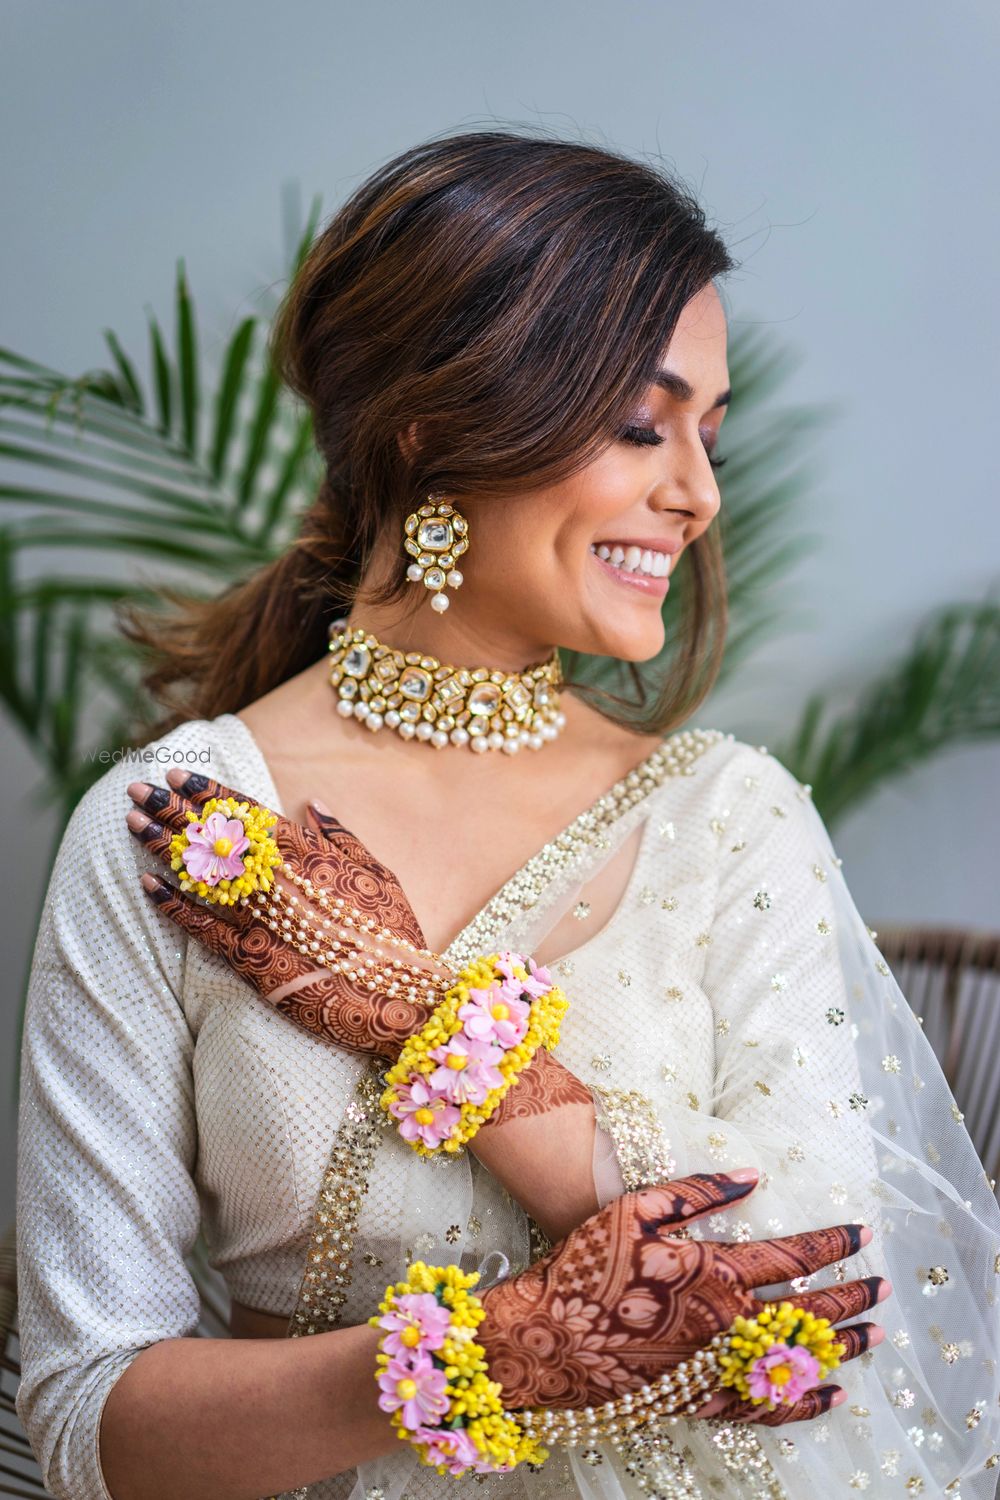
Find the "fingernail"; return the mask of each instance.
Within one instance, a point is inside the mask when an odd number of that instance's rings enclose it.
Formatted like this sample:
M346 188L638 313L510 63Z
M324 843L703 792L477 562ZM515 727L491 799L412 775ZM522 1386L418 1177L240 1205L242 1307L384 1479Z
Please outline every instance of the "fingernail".
M138 831L144 828L150 820L146 814L134 808L127 813L126 822L130 829Z
M174 788L192 796L204 791L208 785L208 779L199 773L188 773L180 767L176 767L167 772L167 779Z
M129 797L137 801L143 801L151 789L150 785L140 781L129 783L126 790Z
M838 1406L846 1400L847 1394L845 1389L840 1387L835 1387L831 1392L827 1409Z
M157 889L159 882L157 877L152 874L147 872L142 875L141 880L141 884L147 892L152 892Z
M877 1324L870 1324L868 1332L868 1343L869 1347L875 1347L881 1344L885 1338L885 1331L883 1327Z
M868 1226L857 1224L845 1226L849 1239L849 1254L854 1254L871 1240L872 1232Z
M749 1168L740 1168L729 1173L728 1175L732 1181L743 1183L756 1183L759 1179L759 1173L757 1169Z
M309 805L322 815L327 816L333 816L332 809L326 805L323 801L317 798L312 798Z
M883 1278L877 1297L878 1302L885 1300L891 1295L893 1290L891 1282L887 1279Z

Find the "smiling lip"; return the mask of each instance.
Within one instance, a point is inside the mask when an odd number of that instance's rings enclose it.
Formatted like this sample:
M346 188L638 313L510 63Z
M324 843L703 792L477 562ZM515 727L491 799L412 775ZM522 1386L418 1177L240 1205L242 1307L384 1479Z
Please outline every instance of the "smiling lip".
M616 545L621 545L624 549L633 544L644 551L649 550L674 555L680 551L683 544L681 538L643 538L614 536L606 539L596 539L593 545L598 547L604 545L612 548Z
M619 584L658 598L664 598L670 586L670 576L655 577L637 572L625 572L599 557L595 551L589 553L597 565ZM668 548L662 542L657 549L676 551L675 547Z

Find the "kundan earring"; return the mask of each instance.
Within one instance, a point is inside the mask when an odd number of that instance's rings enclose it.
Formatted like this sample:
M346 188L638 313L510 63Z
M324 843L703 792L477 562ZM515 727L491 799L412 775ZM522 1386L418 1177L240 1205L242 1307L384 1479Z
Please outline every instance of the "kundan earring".
M404 548L413 559L406 571L407 580L421 583L432 592L431 605L438 613L447 610L450 601L444 591L446 586L457 590L463 582L463 575L455 565L456 559L469 549L468 522L451 504L431 496L433 502L424 505L405 519Z

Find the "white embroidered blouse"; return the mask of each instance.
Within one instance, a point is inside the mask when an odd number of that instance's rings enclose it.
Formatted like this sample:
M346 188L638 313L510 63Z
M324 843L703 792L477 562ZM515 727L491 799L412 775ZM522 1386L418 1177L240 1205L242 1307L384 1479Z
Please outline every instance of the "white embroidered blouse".
M773 755L716 730L677 733L526 863L452 943L446 956L457 962L501 945L534 951L560 920L577 934L553 966L570 1000L558 1056L593 1089L601 1125L594 1165L600 1198L668 1176L754 1164L763 1175L751 1198L692 1229L708 1238L768 1237L835 1223L870 1222L876 1237L864 1251L809 1284L888 1274L896 1292L871 1315L886 1326L886 1343L836 1372L849 1401L819 1420L777 1428L678 1421L653 1442L556 1451L542 1467L460 1482L414 1464L410 1449L295 1491L314 1500L419 1500L459 1493L625 1500L644 1495L766 1497L953 1495L992 1498L1000 1460L997 1359L1000 1212L933 1054L849 895L826 830L804 788ZM217 958L166 922L138 885L154 861L126 831L127 783L185 763L281 812L269 770L246 724L232 715L184 724L149 748L149 762L115 765L79 803L60 847L39 931L24 1026L18 1148L18 1257L22 1379L16 1405L51 1492L61 1500L110 1500L99 1463L98 1424L109 1389L144 1346L196 1331L200 1298L186 1261L201 1224L211 1260L241 1304L287 1317L293 1335L364 1321L410 1257L457 1261L490 1277L521 1269L538 1250L523 1211L470 1155L440 1164L421 1161L377 1111L378 1065L305 1032L275 1011ZM620 905L602 929L589 932L587 886L638 825L637 852Z

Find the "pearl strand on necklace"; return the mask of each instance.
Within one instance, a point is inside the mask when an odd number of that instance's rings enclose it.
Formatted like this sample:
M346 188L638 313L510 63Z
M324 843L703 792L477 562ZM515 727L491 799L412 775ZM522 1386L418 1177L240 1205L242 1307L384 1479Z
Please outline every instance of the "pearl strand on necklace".
M520 671L456 667L419 652L403 652L387 645L362 627L352 628L344 618L330 626L330 682L338 696L337 709L343 717L354 717L374 732L388 727L405 739L424 740L439 750L449 744L465 746L477 753L499 749L511 755L524 747L536 750L555 738L567 722L558 702L563 679L557 650L545 661Z

